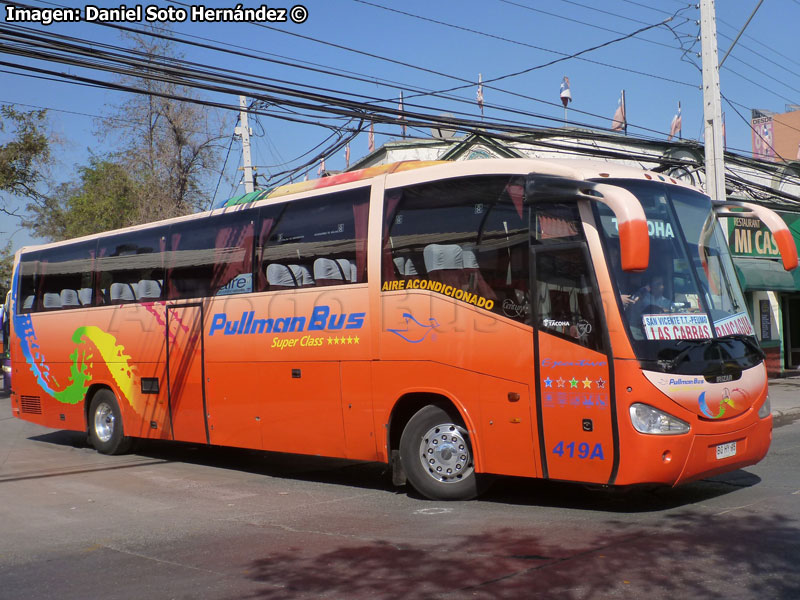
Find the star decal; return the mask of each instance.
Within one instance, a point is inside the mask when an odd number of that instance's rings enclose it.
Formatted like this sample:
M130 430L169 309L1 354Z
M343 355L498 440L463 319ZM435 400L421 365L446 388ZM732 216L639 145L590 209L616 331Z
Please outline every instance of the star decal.
M558 377L560 378L556 381L558 387L560 388L564 388L566 383L566 379L565 381L562 377Z
M605 387L606 381L601 378L600 378L596 381L598 389L605 389Z
M553 381L551 378L547 377L544 381L546 389L547 388L551 388L552 386Z
M583 383L584 389L589 389L591 388L592 380L591 381L588 377L581 383Z
M578 381L574 376L570 381L569 379L570 387L571 388L576 388L577 390L578 385Z

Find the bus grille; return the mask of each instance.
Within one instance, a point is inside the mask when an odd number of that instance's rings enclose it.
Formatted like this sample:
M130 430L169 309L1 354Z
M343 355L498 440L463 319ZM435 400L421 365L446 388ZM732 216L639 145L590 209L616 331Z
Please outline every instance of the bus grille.
M22 395L20 399L21 405L21 412L28 414L35 414L40 415L42 414L41 405L41 401L40 397L36 396L26 396Z

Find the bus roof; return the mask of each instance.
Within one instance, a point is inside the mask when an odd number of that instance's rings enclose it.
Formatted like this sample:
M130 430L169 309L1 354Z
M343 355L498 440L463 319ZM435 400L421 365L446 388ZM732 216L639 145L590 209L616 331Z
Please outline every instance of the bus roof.
M536 173L561 176L581 180L608 178L639 179L658 181L693 188L690 184L662 174L627 165L596 160L568 159L541 159L511 158L507 159L483 159L463 161L404 161L375 166L311 180L256 191L225 200L212 210L90 235L57 242L20 248L18 253L53 247L138 230L151 225L160 225L194 219L236 208L253 205L259 202L281 198L292 195L306 196L323 189L329 189L371 179L380 176L388 176L387 187L396 187L430 180L482 174L520 174Z

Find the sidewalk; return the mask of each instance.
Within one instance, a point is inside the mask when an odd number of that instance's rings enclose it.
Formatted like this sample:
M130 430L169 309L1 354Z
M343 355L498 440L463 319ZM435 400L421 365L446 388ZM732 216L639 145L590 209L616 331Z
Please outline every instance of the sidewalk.
M800 376L775 378L769 380L769 392L772 412L773 416L777 418L789 415L800 415Z

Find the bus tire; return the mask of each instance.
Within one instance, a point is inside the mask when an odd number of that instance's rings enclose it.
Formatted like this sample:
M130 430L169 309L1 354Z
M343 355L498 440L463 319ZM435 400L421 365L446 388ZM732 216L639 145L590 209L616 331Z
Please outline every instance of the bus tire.
M126 453L130 448L132 439L124 436L123 423L120 408L114 395L109 389L102 389L95 394L92 400L88 416L88 428L89 438L94 448L100 453L111 455Z
M406 425L401 436L399 450L402 463L408 480L419 493L431 500L466 500L474 498L480 493L479 480L474 470L472 450L468 432L459 418L438 405L428 405L413 415Z

